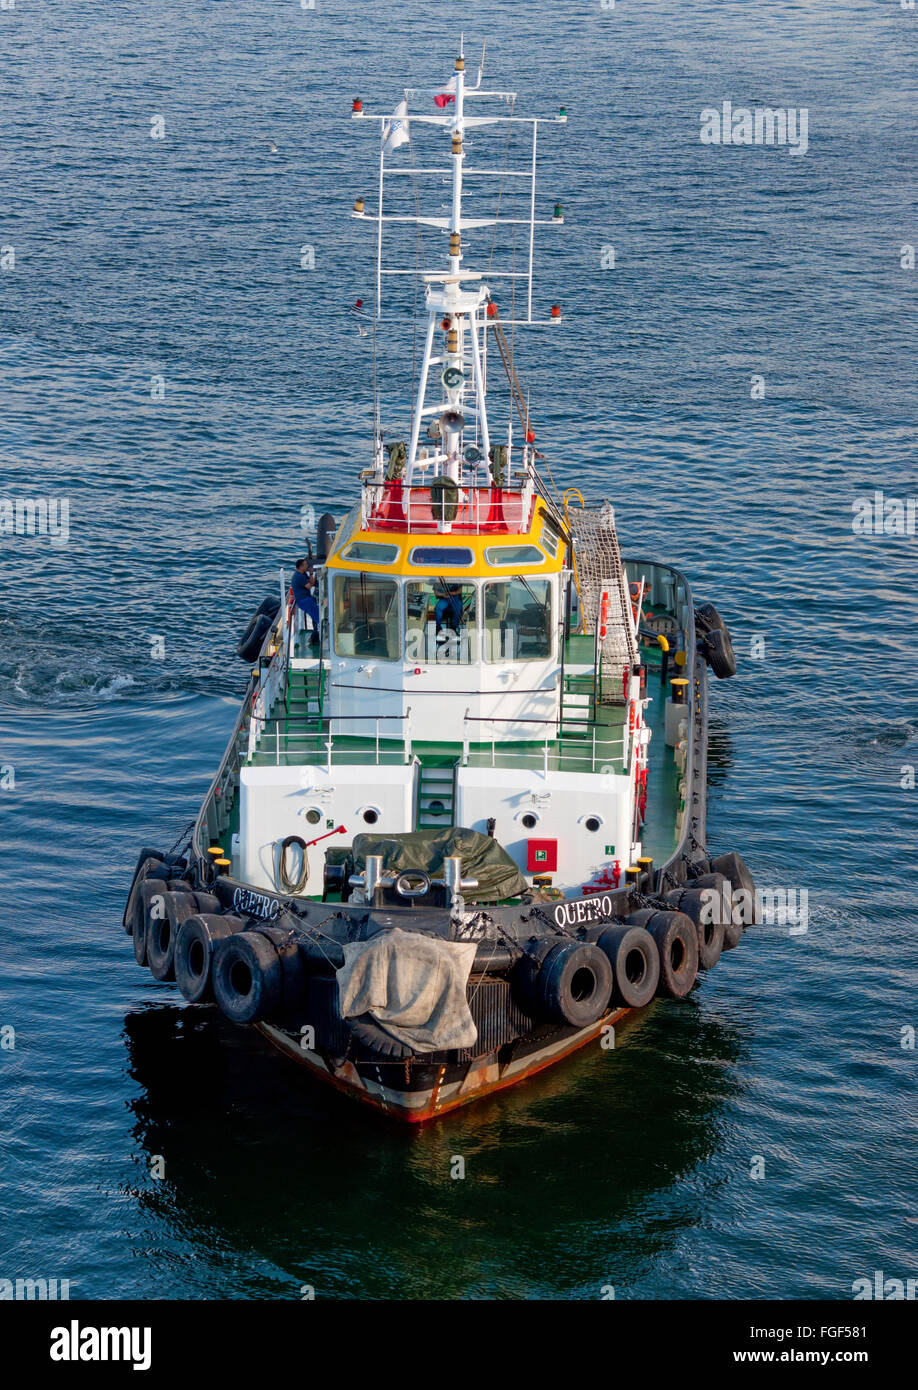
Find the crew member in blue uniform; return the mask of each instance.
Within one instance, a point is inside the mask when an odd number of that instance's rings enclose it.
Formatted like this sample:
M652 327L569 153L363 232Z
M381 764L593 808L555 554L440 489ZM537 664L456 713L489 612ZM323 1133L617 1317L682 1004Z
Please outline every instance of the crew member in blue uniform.
M320 614L319 605L315 593L317 578L307 558L301 558L296 563L291 582L291 589L295 604L307 614L312 621L314 630L313 641L318 641L320 622Z

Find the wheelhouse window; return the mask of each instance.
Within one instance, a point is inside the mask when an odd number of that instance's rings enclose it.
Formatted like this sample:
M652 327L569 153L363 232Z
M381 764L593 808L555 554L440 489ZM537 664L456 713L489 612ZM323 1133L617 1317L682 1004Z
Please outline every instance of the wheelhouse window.
M544 659L552 655L552 621L551 582L547 579L526 579L516 576L511 579L485 583L483 591L483 619L485 659L491 662L499 662Z
M524 565L544 565L546 557L544 553L536 546L525 544L519 545L505 545L489 547L485 549L485 558L490 565L497 566Z
M430 546L414 547L410 553L410 563L415 566L436 568L443 567L471 567L474 561L474 553L465 547L429 545Z
M447 578L438 577L406 583L406 628L405 657L408 661L465 664L478 660L477 621L477 595L475 585Z
M400 656L398 586L395 581L373 574L337 574L334 586L335 652L341 656L374 657L385 660L398 660Z
M354 562L359 561L383 565L392 564L398 557L399 551L398 546L361 541L352 543L342 554L342 559Z

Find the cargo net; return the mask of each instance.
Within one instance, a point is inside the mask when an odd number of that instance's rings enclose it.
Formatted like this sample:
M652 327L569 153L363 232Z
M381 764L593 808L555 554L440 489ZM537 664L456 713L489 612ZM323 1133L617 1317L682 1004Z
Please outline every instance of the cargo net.
M587 633L597 632L600 596L604 587L608 588L610 600L606 617L606 635L600 650L600 698L603 703L621 703L623 699L623 672L639 659L627 580L622 564L612 505L606 502L581 508L575 504L569 511L566 518L574 541L577 585L580 602L582 630Z

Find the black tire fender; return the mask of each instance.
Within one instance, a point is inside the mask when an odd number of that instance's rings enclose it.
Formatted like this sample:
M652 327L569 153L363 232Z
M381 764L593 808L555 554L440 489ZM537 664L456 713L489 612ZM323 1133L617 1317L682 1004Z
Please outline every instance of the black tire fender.
M564 941L552 947L540 962L532 956L526 956L520 968L523 991L535 1007L537 1015L568 1026L580 1028L592 1025L607 1011L612 993L613 979L612 968L605 953L596 946L575 941Z
M328 512L320 516L317 527L316 557L318 562L324 563L331 550L338 527L337 523L333 515Z
M288 1011L294 1009L302 1002L306 987L306 973L304 961L299 948L298 939L294 933L265 925L254 929L272 944L281 963L282 975L282 990L281 1011Z
M347 1019L346 1022L356 1040L369 1050L394 1059L403 1059L414 1055L411 1047L386 1032L370 1014L364 1014L357 1017Z
M146 848L141 851L136 864L123 916L122 923L126 934L134 936L134 924L142 910L140 891L143 881L162 865L164 859L160 851Z
M725 946L725 934L728 926L732 925L729 915L725 915L722 911L711 912L712 902L709 889L694 887L674 890L666 894L666 900L674 910L685 913L694 924L698 941L699 969L710 970L717 964Z
M150 923L154 915L165 911L164 900L169 886L164 879L150 876L144 879L140 886L140 902L135 923L135 928L132 934L135 958L140 965L148 965L147 941Z
M710 603L701 603L694 608L696 632L699 636L715 630L728 631L725 623L716 607Z
M623 924L606 927L596 939L596 946L605 953L613 969L613 1002L626 1008L641 1008L650 1003L656 992L659 979L659 955L647 932L635 926Z
M710 668L719 679L731 678L737 674L737 665L731 639L725 629L713 629L701 638L701 652Z
M237 646L237 653L240 658L250 663L256 660L260 655L266 639L274 624L274 620L265 613L256 612L253 616L245 630Z
M250 1024L261 1021L277 1011L282 1005L284 990L283 965L273 944L265 935L256 931L245 931L229 935L216 943L212 968L213 989L217 1004L230 1021L240 1024Z
M240 918L212 913L197 913L187 918L179 928L174 955L174 968L176 981L183 996L189 1003L200 1003L213 999L211 974L214 951L217 942L244 927Z
M744 928L759 922L761 916L756 896L755 881L745 862L737 852L730 852L716 857L712 862L712 868L726 877L732 886L736 902L737 913Z
M148 918L146 940L147 962L154 978L159 981L171 981L175 979L174 968L174 955L177 936L181 924L196 912L192 895L188 893L173 893L168 891L162 895L163 914L151 913Z
M644 924L647 931L656 943L660 964L659 993L673 999L685 998L695 983L698 971L698 942L694 924L686 914L676 911L651 911Z

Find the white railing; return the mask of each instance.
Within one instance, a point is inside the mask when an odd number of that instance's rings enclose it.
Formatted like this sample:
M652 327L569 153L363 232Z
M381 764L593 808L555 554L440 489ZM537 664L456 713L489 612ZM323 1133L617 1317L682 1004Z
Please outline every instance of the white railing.
M558 736L556 722L542 719L508 718L504 720L472 717L465 713L461 765L520 768L541 767L545 776L551 770L597 772L614 762L626 767L629 748L628 735L610 728L608 737L603 737L602 732L607 726L598 726L594 721L588 744L579 738ZM528 724L546 727L545 735L540 738L537 729L528 747L521 749L501 739L498 724ZM490 726L490 737L471 739L470 725ZM549 725L553 733L546 732Z

